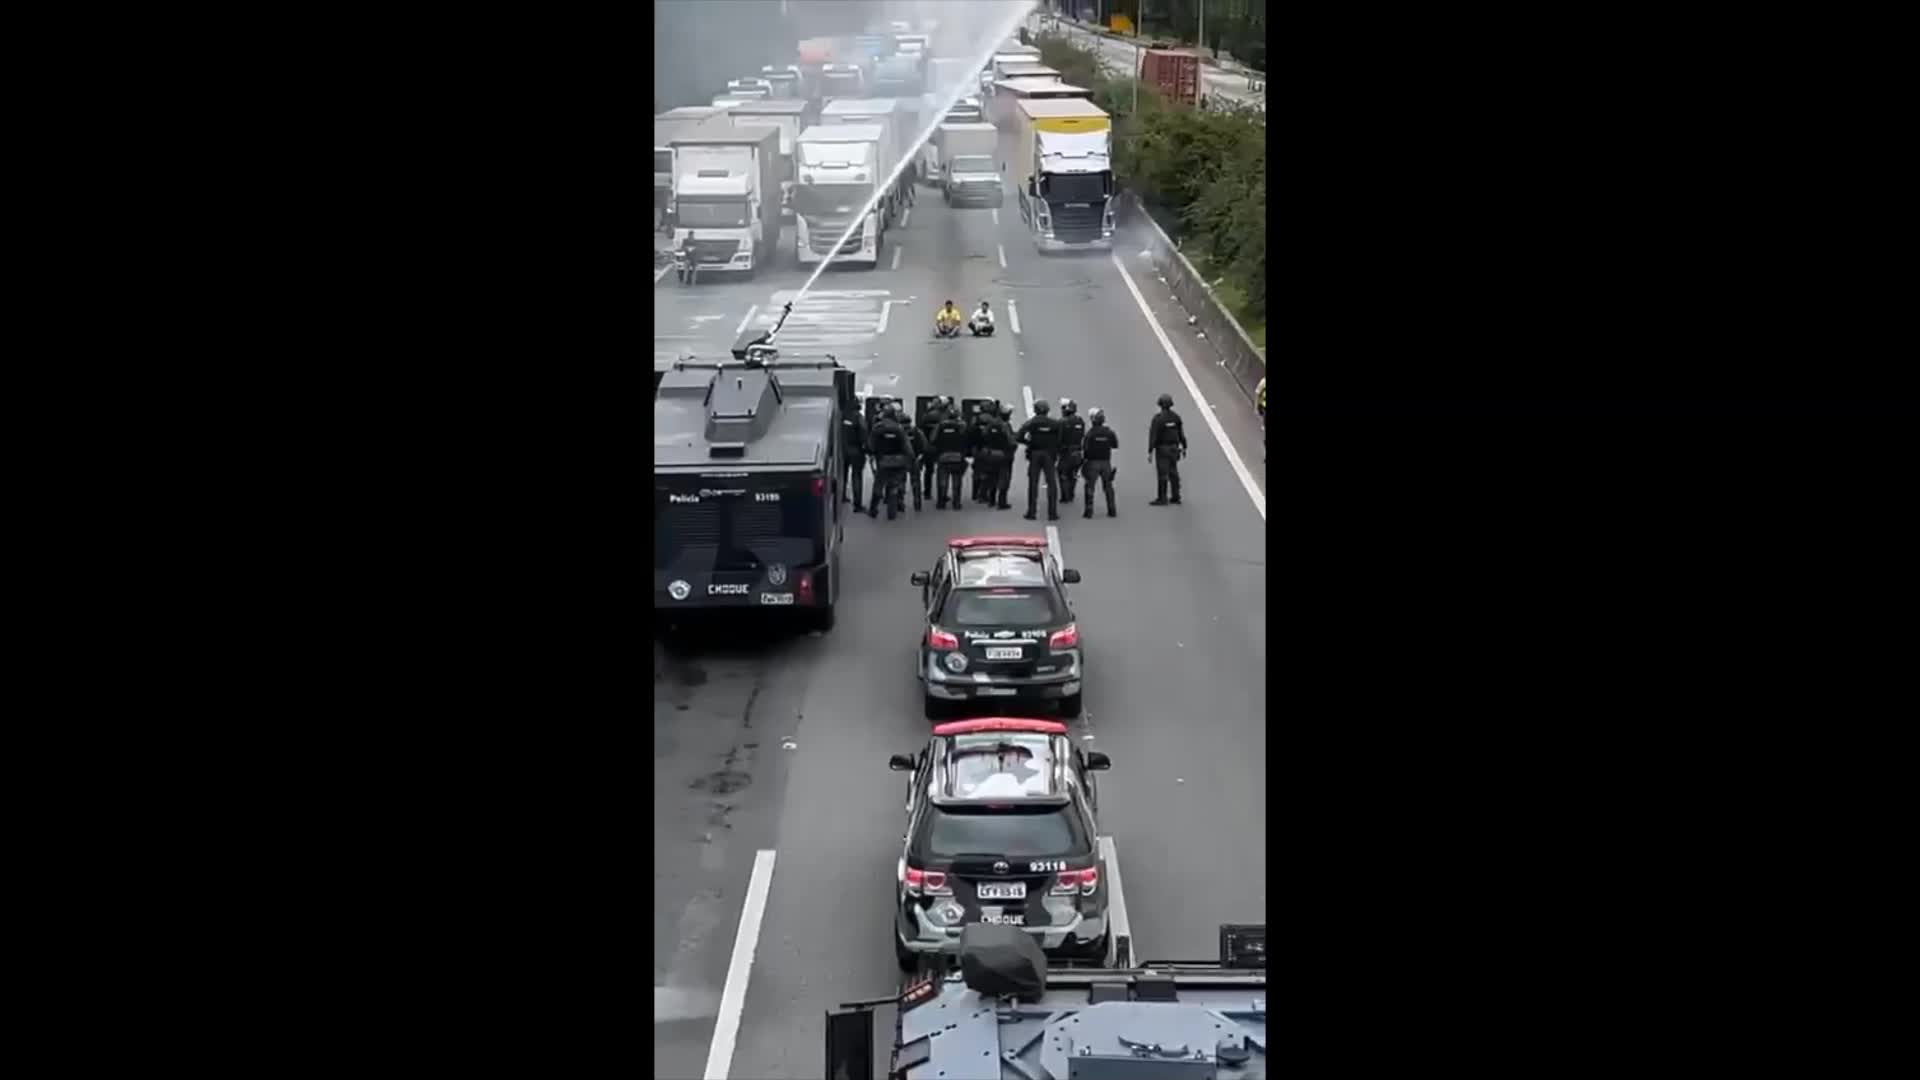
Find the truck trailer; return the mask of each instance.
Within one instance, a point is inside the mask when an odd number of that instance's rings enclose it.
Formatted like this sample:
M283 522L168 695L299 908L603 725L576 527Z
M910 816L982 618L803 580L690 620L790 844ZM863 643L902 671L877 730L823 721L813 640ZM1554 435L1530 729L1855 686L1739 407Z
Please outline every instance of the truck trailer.
M804 130L796 144L798 180L794 192L796 259L803 266L816 264L831 256L841 261L877 266L883 246L885 228L890 222L886 199L872 200L873 193L893 164L887 153L891 133L878 124L824 123ZM843 244L839 238L853 228Z
M673 138L674 166L675 248L688 247L697 267L750 274L771 261L780 228L779 131L772 127L731 127L721 132L704 123L700 129Z
M841 124L875 125L884 128L884 165L878 180L889 176L910 145L916 133L905 131L910 118L900 107L897 99L887 98L853 99L841 98L829 102L821 111L820 123L824 125ZM909 204L911 195L911 177L901 177L890 187L887 197L887 222L890 226Z
M782 219L791 218L791 199L795 176L793 161L795 143L813 110L809 103L795 99L775 99L768 101L749 102L731 108L726 115L736 128L772 126L779 130L780 150L779 170Z
M1192 107L1197 106L1201 89L1200 57L1194 51L1150 49L1142 53L1140 79L1157 88L1167 99Z
M1094 93L1085 88L1070 85L1053 78L1030 77L1000 80L995 86L996 92L991 100L990 119L1004 130L1015 130L1018 126L1018 104L1023 101L1036 100L1079 99L1091 101Z
M1112 248L1114 184L1110 158L1111 117L1089 101L1073 99L1024 100L1017 104L1016 195L1023 219L1041 253Z

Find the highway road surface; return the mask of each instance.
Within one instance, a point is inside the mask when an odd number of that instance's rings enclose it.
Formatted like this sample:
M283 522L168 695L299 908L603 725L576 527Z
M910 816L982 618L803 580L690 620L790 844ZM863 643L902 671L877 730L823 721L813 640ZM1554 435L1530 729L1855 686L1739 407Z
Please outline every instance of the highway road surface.
M905 226L889 231L880 270L829 269L777 342L791 356L830 350L876 391L1002 397L1025 419L1030 396L1104 407L1120 436L1117 520L1064 508L1056 533L1066 565L1085 574L1074 595L1089 653L1084 715L1071 729L1083 745L1110 753L1115 769L1103 778L1103 829L1111 836L1138 956L1145 959L1213 958L1220 922L1265 923L1265 498L1260 429L1251 405L1192 330L1147 260L1131 223L1112 252L1042 257L1029 242L1011 197L1000 211L948 209L933 188L922 188ZM813 1077L822 1070L822 1015L842 1001L894 993L899 977L890 942L904 787L886 759L921 747L928 731L913 670L921 614L910 574L931 566L950 535L1043 532L1047 520L1024 522L1025 472L1017 469L1011 510L910 511L898 522L847 517L844 585L837 629L819 637L744 632L655 646L655 1070L660 1077ZM743 326L768 325L801 282L789 227L777 267L741 282L710 275L693 288L655 277L656 361L687 353L720 358ZM1143 441L1156 396L1172 393L1190 436L1183 507L1150 507L1154 476ZM930 332L934 308L949 297L964 309L989 299L999 319L995 338L936 341Z

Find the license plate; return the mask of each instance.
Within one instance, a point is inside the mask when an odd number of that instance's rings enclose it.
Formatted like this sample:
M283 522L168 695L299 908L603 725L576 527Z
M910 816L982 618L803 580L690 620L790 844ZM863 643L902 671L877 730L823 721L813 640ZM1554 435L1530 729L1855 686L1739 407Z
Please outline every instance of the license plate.
M989 660L1020 660L1023 656L1023 650L1018 647L986 647L984 656Z
M989 915L984 913L980 921L985 924L1015 926L1024 926L1024 914L1012 914L999 913Z
M986 687L979 687L976 693L980 696L1002 696L1009 697L1016 696L1017 691L1010 688Z
M782 594L774 594L769 593L760 595L762 605L791 605L794 599L793 594L788 593Z
M976 896L981 900L996 899L1024 899L1026 895L1026 887L1024 882L998 883L983 883L976 885Z

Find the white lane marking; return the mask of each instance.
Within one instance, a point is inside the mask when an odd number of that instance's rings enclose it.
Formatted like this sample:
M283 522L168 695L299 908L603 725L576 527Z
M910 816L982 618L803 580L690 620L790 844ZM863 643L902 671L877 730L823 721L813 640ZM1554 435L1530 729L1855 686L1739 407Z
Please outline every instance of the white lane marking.
M1007 269L1007 262L1003 244L997 244L998 262L1001 269Z
M999 220L997 208L993 208L991 211L992 223L997 226L999 224Z
M1009 299L1008 304L1009 319L1012 331L1017 334L1021 333L1020 325L1017 312L1017 307L1015 301Z
M1115 251L1112 260L1168 358L1173 364L1183 384L1195 403L1198 411L1222 449L1263 521L1267 518L1264 495L1228 438L1223 429L1164 330L1150 309L1119 255Z
M1049 546L1057 567L1064 569L1063 547L1060 537L1058 527L1054 525L1048 525L1045 530Z
M1109 908L1109 933L1116 948L1119 937L1125 936L1129 939L1131 956L1127 959L1129 963L1135 963L1141 954L1137 942L1133 939L1125 903L1120 870L1117 858L1117 847L1112 837L1101 837L1101 846L1110 893Z
M744 316L736 330L736 339L745 332L758 309L758 305L756 304L750 308L748 313Z
M872 396L873 392L873 382L867 382L862 392L863 396Z
M750 972L774 870L775 850L763 849L756 854L742 911L741 919L719 1007L719 1012L704 1072L704 1080L726 1080L734 1053Z
M673 268L671 262L661 268L659 272L654 276L653 280L654 284L658 284L665 275Z
M903 213L901 218L900 225L902 229L906 228L909 222L912 208L908 207Z
M1024 406L1024 415L1030 417L1034 415L1034 395L1030 386L1022 386L1022 395Z
M891 260L890 270L896 270L899 268L904 249L896 243Z
M883 302L880 315L875 331L876 336L884 334L888 324L891 306L895 301L889 300ZM898 249L896 249L896 266L897 262Z

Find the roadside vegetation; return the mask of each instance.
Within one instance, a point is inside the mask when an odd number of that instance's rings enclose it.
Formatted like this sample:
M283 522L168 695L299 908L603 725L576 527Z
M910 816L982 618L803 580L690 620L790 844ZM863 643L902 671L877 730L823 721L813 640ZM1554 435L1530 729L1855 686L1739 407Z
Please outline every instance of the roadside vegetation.
M1094 102L1114 118L1114 169L1121 185L1133 192L1214 289L1215 293L1262 350L1265 346L1267 176L1265 117L1260 111L1230 107L1200 111L1167 101L1149 83L1138 86L1138 109L1135 113L1135 79L1108 74L1093 51L1062 35L1042 35L1034 39L1044 63L1060 71L1064 82L1094 90Z

